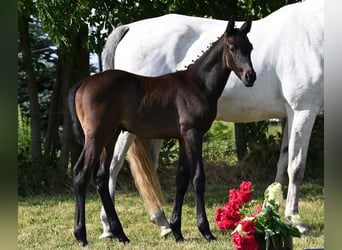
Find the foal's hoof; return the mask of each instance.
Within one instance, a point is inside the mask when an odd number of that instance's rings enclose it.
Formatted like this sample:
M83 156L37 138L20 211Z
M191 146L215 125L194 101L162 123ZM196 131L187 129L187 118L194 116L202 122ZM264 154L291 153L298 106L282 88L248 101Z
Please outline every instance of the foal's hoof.
M209 238L207 238L208 243L209 242L214 242L218 240L213 236Z
M185 242L184 241L184 237L178 237L177 239L176 237L176 242L179 243Z
M119 240L119 242L126 244L130 243L130 241L125 234L121 234L123 235L117 236Z
M177 243L180 243L184 241L184 238L182 234L180 233L175 233L173 230L173 234Z
M210 242L217 241L217 239L211 234L207 235L204 236L207 241Z
M86 241L79 241L79 246L84 247L88 247L88 242Z
M79 246L83 247L87 247L88 245L87 237L86 236L85 229L81 230L83 229L78 229L74 231L74 235L77 240L79 244Z
M130 242L130 241L127 237L124 239L119 239L119 243L120 242L124 244L129 244Z

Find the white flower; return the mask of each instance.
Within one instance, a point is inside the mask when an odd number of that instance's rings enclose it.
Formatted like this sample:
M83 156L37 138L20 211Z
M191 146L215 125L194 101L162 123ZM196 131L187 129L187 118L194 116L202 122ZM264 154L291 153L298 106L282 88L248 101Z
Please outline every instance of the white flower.
M283 195L281 187L281 184L277 182L275 182L268 186L268 187L265 191L265 195L264 193L265 199L265 205L270 205L269 202L269 201L273 200L278 209L283 200Z

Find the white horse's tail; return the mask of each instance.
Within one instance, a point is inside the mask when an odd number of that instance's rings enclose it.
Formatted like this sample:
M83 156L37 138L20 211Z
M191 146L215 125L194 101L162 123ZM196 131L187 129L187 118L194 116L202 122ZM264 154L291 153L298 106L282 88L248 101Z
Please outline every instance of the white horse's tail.
M119 43L123 38L129 30L129 26L125 25L115 28L115 29L109 36L107 40L104 48L103 55L104 69L106 70L115 68L115 52L117 47Z
M155 170L155 167L151 158L151 153L149 149L148 144L149 140L139 136L136 136L136 138L129 149L127 155L132 175L135 181L136 186L140 194L143 199L146 206L149 211L151 216L156 213L159 213L163 211L162 207L163 199L159 179Z

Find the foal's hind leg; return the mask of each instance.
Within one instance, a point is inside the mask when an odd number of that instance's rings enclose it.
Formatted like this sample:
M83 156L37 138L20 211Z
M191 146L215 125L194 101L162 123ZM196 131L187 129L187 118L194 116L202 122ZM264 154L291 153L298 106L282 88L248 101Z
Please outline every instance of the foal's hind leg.
M80 245L81 246L87 246L88 244L86 235L85 216L85 205L86 191L90 178L92 172L98 162L101 151L101 147L96 147L93 140L86 140L84 147L78 160L73 169L74 175L75 202L75 213L74 230L74 234Z
M94 181L98 192L101 198L104 210L106 214L107 222L108 223L111 235L118 238L120 242L128 243L130 241L124 233L123 229L116 212L109 190L108 181L109 183L109 168L113 153L113 150L117 136L115 134L115 138L111 139L111 140L107 145L101 159L101 163L98 169L95 169L94 174Z

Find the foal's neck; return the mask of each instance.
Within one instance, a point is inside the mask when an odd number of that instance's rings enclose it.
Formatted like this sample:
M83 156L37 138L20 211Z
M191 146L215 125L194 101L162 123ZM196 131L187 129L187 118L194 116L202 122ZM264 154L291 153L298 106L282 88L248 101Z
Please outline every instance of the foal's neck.
M198 83L201 87L206 92L209 97L218 99L222 93L231 71L225 64L224 55L224 47L223 36L221 36L188 70L194 73L198 77L194 78L198 81Z

